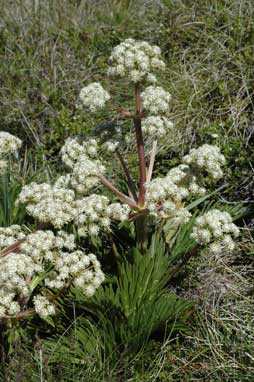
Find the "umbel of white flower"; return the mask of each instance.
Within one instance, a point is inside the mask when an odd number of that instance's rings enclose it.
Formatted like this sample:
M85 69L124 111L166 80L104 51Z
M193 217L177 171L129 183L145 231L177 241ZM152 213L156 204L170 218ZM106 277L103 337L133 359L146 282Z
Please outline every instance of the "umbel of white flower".
M229 213L221 211L217 209L214 209L209 211L202 216L198 217L195 222L192 235L193 239L198 243L202 245L209 245L210 250L213 254L232 251L235 247L233 239L239 235L239 228L232 222L232 218Z
M58 231L55 235L52 231L38 231L25 235L22 231L21 227L15 225L7 228L1 228L0 235L1 249L5 247L11 243L11 245L17 244L13 251L6 254L0 257L0 318L8 316L14 316L21 313L22 305L19 298L23 296L27 302L33 300L35 312L42 316L47 316L55 313L55 308L53 302L48 300L47 296L35 293L36 280L39 274L45 273L47 276L41 280L44 288L53 288L59 291L70 283L82 289L83 293L89 297L93 295L104 279L104 275L96 256L92 254L87 254L77 248L75 244L74 235L70 235L62 231ZM11 235L13 240L10 242Z
M213 179L220 179L223 175L222 171L221 166L225 164L225 157L221 154L220 149L216 146L205 144L197 149L192 149L189 154L183 158L183 163L195 165L199 170L205 170L210 174Z
M159 139L169 133L173 131L173 125L172 121L167 118L158 116L150 116L143 119L142 128L142 130L145 136L149 136L154 139Z
M87 86L82 88L79 95L79 98L83 106L88 108L91 112L94 112L101 108L105 106L106 102L110 99L110 97L109 93L105 90L103 88L100 84L101 83L91 83L91 84Z
M224 156L220 152L219 148L208 145L204 145L194 151L198 155L188 156L188 164L184 163L176 167L171 169L165 177L159 177L154 179L147 183L146 188L146 205L150 212L152 214L157 217L166 218L177 219L178 223L186 223L192 215L189 212L184 206L190 197L203 195L206 191L205 188L198 183L203 180L205 173L208 177L210 176L217 179L221 177L223 173L221 167L225 160ZM197 172L199 153L204 156L209 166L202 165ZM179 212L181 211L180 217L183 219L179 220ZM186 162L185 156L182 161ZM216 169L217 169L217 173L215 174Z
M24 239L26 235L23 233L21 227L18 225L12 225L12 226L5 228L7 227L0 227L0 250L4 248L8 247L19 241Z
M98 159L98 144L96 140L97 139L89 139L81 141L80 139L71 137L66 140L65 144L62 148L61 151L62 159L65 165L71 169L73 169L76 163L81 156L90 158L94 159Z
M151 82L155 82L156 78L152 72L159 70L164 70L165 64L161 58L161 49L157 46L152 46L147 43L143 41L137 41L130 38L121 43L113 49L112 53L110 57L110 63L111 65L108 70L108 74L112 76L116 76L128 78L135 83L144 80Z
M6 171L8 162L7 161L8 156L12 154L20 148L22 143L20 139L6 132L1 131L3 132L0 132L0 173L5 173Z
M166 114L169 110L169 103L171 99L171 95L161 87L157 86L149 86L141 93L141 97L143 102L143 106L145 110L147 110L149 114L153 115Z

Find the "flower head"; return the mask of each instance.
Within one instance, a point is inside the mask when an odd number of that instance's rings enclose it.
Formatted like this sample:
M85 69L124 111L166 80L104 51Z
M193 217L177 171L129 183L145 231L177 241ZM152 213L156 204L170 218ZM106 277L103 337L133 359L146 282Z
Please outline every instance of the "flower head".
M239 230L237 226L232 222L231 214L215 209L209 211L203 215L197 218L195 224L193 228L192 237L197 243L202 245L206 245L211 243L210 247L212 252L219 251L217 250L222 249L225 251L230 251L234 249L234 243L232 237L237 237L239 234Z
M79 99L82 105L87 108L92 112L95 112L101 108L103 108L108 100L110 99L110 97L109 93L105 90L103 88L100 84L101 83L94 82L96 83L92 83L87 86L82 88L79 95Z
M159 47L150 45L146 42L142 41L137 41L130 38L121 43L113 49L110 59L111 66L108 71L108 75L114 75L122 77L127 77L135 83L145 80L152 82L156 81L155 76L151 72L155 70L163 70L165 67L165 65L161 58L161 52Z
M225 164L225 158L223 154L221 154L219 147L213 145L205 144L196 149L191 149L190 153L183 158L183 162L189 165L205 171L215 180L220 179L223 175L222 171L221 166Z
M165 114L168 112L169 108L169 103L171 99L171 95L161 87L155 86L149 86L141 93L141 97L143 102L143 106L144 108L149 114L154 115L161 114Z

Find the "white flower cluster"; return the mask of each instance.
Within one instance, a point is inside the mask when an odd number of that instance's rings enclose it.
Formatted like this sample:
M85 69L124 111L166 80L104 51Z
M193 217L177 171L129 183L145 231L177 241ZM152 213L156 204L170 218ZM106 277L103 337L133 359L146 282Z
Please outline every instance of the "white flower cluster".
M165 136L173 127L173 122L170 120L164 117L156 116L150 116L148 117L143 119L142 122L142 130L145 135L148 136L152 137L154 139L158 139Z
M58 178L56 180L54 184L54 190L61 189L67 189L71 188L71 174L68 174L61 176Z
M105 142L104 142L103 146L107 152L111 153L115 152L115 151L119 145L119 141L115 140L109 140Z
M0 318L1 318L7 315L15 315L20 312L20 307L17 301L13 301L13 299L15 295L16 294L11 292L6 288L0 288ZM0 275L0 280L2 280L2 278Z
M2 157L13 153L20 148L22 143L20 139L6 132L1 131L0 134L0 156Z
M88 235L97 235L101 229L108 231L110 228L110 220L112 219L122 221L127 220L130 212L130 209L128 205L117 203L109 204L109 199L101 195L93 194L89 196L79 200L77 200L77 216L74 222L78 228L78 234L84 237Z
M234 242L231 235L235 238L239 235L239 228L232 222L232 218L230 214L216 209L213 209L201 216L196 219L195 224L193 228L192 237L198 244L205 245L210 244L210 248L211 252L215 253L219 253L222 251L232 251L234 248Z
M5 159L8 155L12 154L20 148L22 143L20 139L6 132L1 131L0 134L0 174L2 174L6 172L7 167L8 163Z
M190 167L184 163L171 169L164 178L156 178L147 183L146 188L146 198L145 196L146 205L151 215L159 217L173 219L178 224L186 224L191 216L191 214L182 206L185 199L193 195L203 195L206 191L204 187L199 186L197 182L197 177L193 175Z
M90 110L91 112L95 112L99 109L104 107L106 103L110 98L110 97L109 93L105 90L103 88L100 83L94 82L96 83L92 83L87 86L82 88L79 95L79 98L83 106L84 106Z
M180 201L187 197L189 194L188 189L184 187L179 186L171 180L169 176L167 176L163 178L158 177L149 182L146 187L146 198L147 202L151 202L153 201L159 203L163 201L168 199L172 199L176 201Z
M148 42L138 41L130 38L121 43L113 49L112 53L110 57L110 61L112 65L109 69L108 72L109 75L114 75L122 77L128 77L132 81L136 83L145 80L145 79L151 82L155 82L156 78L151 72L154 70L162 70L165 68L165 64L161 58L161 49L157 46L152 46L147 43Z
M83 237L87 236L88 234L93 235L97 235L101 228L108 230L110 226L110 220L106 212L106 210L109 204L109 199L105 196L95 194L91 194L90 196L77 200L77 212L76 217L74 222L78 228L78 234Z
M150 114L152 115L165 114L169 111L169 103L171 99L171 95L161 87L149 86L141 93L141 97L143 102L143 106L146 111Z
M102 163L98 158L98 142L94 139L89 139L85 141L79 142L77 138L69 138L61 150L62 158L63 162L70 168L73 170L69 177L69 183L79 194L85 193L95 187L99 184L98 173L103 174L106 170Z
M130 207L126 204L117 203L113 203L109 205L107 209L107 212L110 217L111 218L115 220L122 221L128 220L128 219L130 212Z
M200 170L205 170L214 180L220 179L223 175L222 171L221 166L225 164L225 158L223 154L221 154L219 147L213 145L205 144L196 149L191 149L190 153L183 158L183 162L194 167L196 167Z
M107 197L96 194L91 194L90 196L80 197L80 194L86 192L91 188L98 184L98 171L103 172L105 168L100 165L99 161L87 159L87 157L81 156L74 166L72 173L57 179L56 183L52 186L46 183L38 184L34 183L24 186L16 202L18 204L25 204L28 213L41 223L51 224L58 229L62 228L66 224L73 222L78 228L78 232L80 236L97 235L101 229L108 231L110 228L110 220L127 220L130 212L128 205L117 203L111 204ZM76 188L77 194L70 187Z
M16 203L19 204L26 204L26 208L29 214L42 223L51 223L55 228L60 228L73 220L76 213L75 206L75 192L72 190L64 188L59 188L57 183L57 187L53 187L46 183L38 184L32 183L23 187Z
M4 248L8 247L21 240L25 238L26 235L22 232L22 230L21 226L17 225L13 225L5 228L4 227L0 227L0 250Z
M99 159L95 159L91 160L86 156L81 156L74 166L73 171L71 175L71 182L72 186L76 189L78 193L82 194L87 192L98 185L100 181L97 175L100 174L104 174L106 170L105 166L102 163Z
M0 317L6 315L14 315L20 312L21 308L17 300L17 296L22 295L26 297L29 295L29 287L27 281L27 277L31 278L33 274L37 274L43 271L42 265L33 261L29 255L22 253L10 253L0 259Z
M191 195L195 195L199 196L204 194L207 190L205 188L198 185L197 181L197 177L193 174L192 170L188 165L184 164L180 164L180 165L169 170L167 177L173 182L184 187L188 190L188 194Z
M37 314L41 317L45 317L50 316L55 314L55 308L53 304L44 296L40 295L36 295L33 299L34 307Z
M94 139L89 139L85 141L79 141L78 138L68 138L65 143L61 150L62 161L63 161L66 166L72 169L81 156L90 158L91 159L96 159L98 155L98 144L96 140Z
M146 205L151 215L157 217L174 219L177 224L183 224L188 222L191 215L186 209L182 207L181 201L189 195L189 192L187 188L179 186L171 180L169 176L164 177L166 178L156 178L148 183L146 187Z
M59 256L59 251L64 248L70 250L74 250L76 246L74 239L74 235L69 235L63 231L58 231L56 236L52 231L48 230L44 231L40 230L35 232L28 235L25 241L20 244L20 248L21 252L25 254L30 256L32 260L36 262L40 262L44 260L54 263Z
M73 284L77 287L81 288L83 292L87 297L91 297L104 280L104 275L101 269L100 264L97 259L95 255L90 253L86 255L80 250L76 250L75 252L69 253L62 252L55 262L54 265L54 270L49 273L48 277L45 281L45 285L51 288L55 288L59 289L63 287L69 280L73 280Z
M74 239L74 235L70 235L63 231L60 231L55 234L51 231L37 231L26 236L25 241L21 242L15 253L12 252L0 258L0 317L8 315L13 316L21 311L21 306L19 302L19 295L28 300L33 292L30 286L36 276L43 272L48 272L48 275L43 282L46 287L60 289L72 283L82 289L85 295L92 296L103 281L104 276L99 263L94 254L86 254L80 250L77 250ZM38 314L44 316L54 314L55 310L54 306L44 296L36 295L33 299L35 309ZM1 229L0 240L6 236L5 232L9 232L9 227ZM48 271L49 263L52 270Z

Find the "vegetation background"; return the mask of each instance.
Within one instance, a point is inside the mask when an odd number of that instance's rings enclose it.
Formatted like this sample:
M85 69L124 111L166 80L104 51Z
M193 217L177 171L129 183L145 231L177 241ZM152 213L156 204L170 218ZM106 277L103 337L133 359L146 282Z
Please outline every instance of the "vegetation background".
M133 357L126 356L115 361L114 367L98 355L96 362L80 363L81 356L76 348L72 359L63 363L57 380L66 381L212 381L253 381L254 365L253 272L254 241L253 236L253 174L254 122L253 118L254 100L254 2L250 0L0 0L0 121L1 129L16 135L24 141L22 154L26 159L20 166L20 178L9 191L8 205L1 199L3 206L0 217L2 225L22 219L22 212L9 208L20 187L27 178L48 179L58 170L58 153L66 138L72 135L85 135L95 126L89 115L75 115L75 104L80 88L92 81L103 81L107 66L107 59L113 47L128 37L147 41L160 46L167 66L162 83L173 96L172 118L175 124L175 136L168 136L159 154L156 171L164 173L184 153L202 143L214 143L220 146L227 160L229 169L223 182L226 186L218 195L219 201L229 207L241 204L248 212L242 222L242 236L238 252L220 259L201 258L198 263L191 264L188 270L189 277L178 286L180 293L199 301L192 330L181 337L165 338L164 343L150 342ZM49 362L43 345L31 350L21 335L11 359L9 381L53 381L55 377L54 363ZM56 355L61 342L59 338L53 341L52 353ZM69 328L79 330L75 318ZM117 84L113 91L117 95ZM97 118L103 120L103 114Z

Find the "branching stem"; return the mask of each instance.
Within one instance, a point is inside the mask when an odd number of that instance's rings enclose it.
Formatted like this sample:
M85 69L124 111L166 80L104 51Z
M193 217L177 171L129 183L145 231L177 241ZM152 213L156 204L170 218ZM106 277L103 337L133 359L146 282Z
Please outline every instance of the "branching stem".
M139 210L139 208L135 201L131 198L124 194L120 191L106 178L101 174L97 174L98 177L103 185L111 191L117 196L125 203L127 204L133 209Z
M129 171L124 160L124 159L118 149L116 149L116 153L118 157L124 171L127 179L128 186L133 197L136 202L138 201L138 197L135 189L135 185L133 181Z

